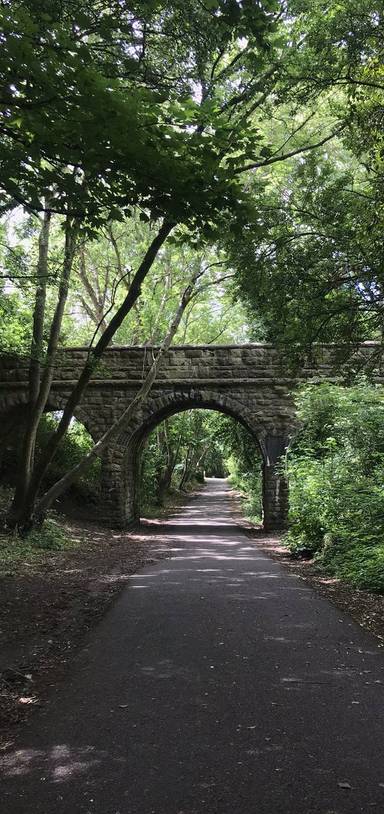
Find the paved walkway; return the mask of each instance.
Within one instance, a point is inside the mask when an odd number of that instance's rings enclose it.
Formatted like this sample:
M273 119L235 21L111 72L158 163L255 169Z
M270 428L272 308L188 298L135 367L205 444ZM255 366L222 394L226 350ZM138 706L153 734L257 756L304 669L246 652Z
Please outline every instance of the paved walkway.
M6 756L0 800L1 814L308 814L344 814L351 812L384 812L384 653L375 640L296 577L262 554L235 524L225 482L211 480L198 498L159 530L159 540L166 535L174 540L174 557L144 569L137 574L98 627L76 663L72 674L53 696L50 705L35 716L24 731L17 751Z

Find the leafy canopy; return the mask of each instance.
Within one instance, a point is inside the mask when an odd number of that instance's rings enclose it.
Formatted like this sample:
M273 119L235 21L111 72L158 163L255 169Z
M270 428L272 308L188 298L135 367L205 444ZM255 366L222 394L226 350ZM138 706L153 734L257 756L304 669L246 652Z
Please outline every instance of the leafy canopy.
M248 210L240 184L234 176L230 153L247 149L253 138L241 117L233 121L233 112L238 108L244 115L243 94L246 101L249 76L257 63L262 66L271 53L277 4L271 0L262 3L231 0L210 0L205 4L164 0L143 2L70 2L58 4L53 0L13 0L0 6L1 32L0 73L4 80L1 149L1 171L4 208L16 201L35 211L42 208L45 195L53 196L52 209L84 220L93 228L106 218L123 219L137 205L143 210L143 217L161 218L211 230L215 218L228 211L239 212ZM241 37L247 37L244 58Z

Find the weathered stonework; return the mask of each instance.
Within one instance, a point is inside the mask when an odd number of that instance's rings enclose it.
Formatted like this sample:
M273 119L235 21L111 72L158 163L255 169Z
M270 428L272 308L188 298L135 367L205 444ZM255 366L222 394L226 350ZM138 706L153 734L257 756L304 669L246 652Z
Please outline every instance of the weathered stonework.
M333 359L335 347L319 346L316 350L316 359L305 363L294 373L290 372L273 347L267 343L239 346L177 346L170 349L162 360L157 379L145 403L104 452L102 458L102 502L104 519L114 526L125 527L137 519L139 511L137 492L140 451L147 435L161 420L181 410L200 407L218 410L234 417L247 427L259 444L264 463L264 524L267 529L282 528L286 523L288 501L287 488L280 471L279 461L297 427L293 395L298 385L303 381L335 379ZM96 441L121 414L136 394L155 353L155 348L133 347L114 347L107 350L76 411L76 416L86 427ZM0 443L14 421L20 421L21 409L28 404L28 360L9 355L0 357ZM83 348L69 348L61 351L49 397L49 410L62 410L86 358L87 350ZM356 352L356 362L374 357L377 349L375 343L367 343ZM384 379L376 364L376 381Z

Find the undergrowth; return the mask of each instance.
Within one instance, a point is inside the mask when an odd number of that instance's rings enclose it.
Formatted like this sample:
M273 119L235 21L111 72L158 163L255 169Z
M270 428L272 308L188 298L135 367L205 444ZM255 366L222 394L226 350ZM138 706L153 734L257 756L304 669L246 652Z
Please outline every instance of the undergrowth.
M62 525L54 519L47 519L43 525L32 530L27 536L22 538L12 533L4 533L0 535L0 572L8 571L10 566L26 560L35 562L41 561L50 553L64 551L72 548L77 545L77 540L71 537Z
M40 526L34 527L26 537L21 537L14 533L4 531L0 533L0 575L10 574L15 568L23 564L42 563L50 554L74 548L79 544L79 540L71 535L64 526L59 517L51 516ZM4 512L9 503L11 495L11 490L4 486L0 488L0 512Z
M229 477L229 482L235 489L240 491L242 503L242 510L245 516L251 523L258 524L262 522L261 472L259 462L257 461L254 469L249 472L241 471L239 466L232 467L232 471Z

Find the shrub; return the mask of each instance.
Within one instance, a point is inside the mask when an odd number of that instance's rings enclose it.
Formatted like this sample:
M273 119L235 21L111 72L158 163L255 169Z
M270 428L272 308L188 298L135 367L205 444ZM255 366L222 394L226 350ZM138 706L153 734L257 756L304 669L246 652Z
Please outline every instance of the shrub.
M65 549L71 546L72 544L70 539L59 523L52 519L48 519L40 526L34 528L28 535L26 539L28 545L32 548L47 550L57 551Z
M42 488L48 488L64 475L67 471L79 462L83 456L93 445L92 439L83 425L74 419L60 445L54 458L49 467ZM74 483L70 488L73 496L87 502L95 500L98 491L101 462L97 458L91 463L86 472L77 477ZM0 462L0 474L2 485L14 486L19 456L19 450L21 435L17 426L15 436L9 439L9 445L4 445ZM42 417L38 432L36 454L44 447L50 435L57 425L57 415L48 413Z
M0 533L0 570L1 576L15 573L18 569L33 568L33 564L43 562L50 552L58 552L78 545L80 541L78 538L71 538L60 524L53 519L49 519L42 526L34 528L29 534L22 538L16 537L12 534Z
M75 419L71 424L58 449L55 457L49 467L46 478L46 486L49 486L55 482L80 461L84 455L93 446L93 440L83 425ZM90 465L86 471L75 480L72 490L77 491L80 497L87 500L91 499L97 491L101 466L100 459L95 459ZM57 422L55 415L47 414L41 423L38 438L38 447L44 447L51 432L55 429Z
M370 546L363 543L354 543L352 541L341 544L336 544L326 547L321 558L321 563L327 572L350 583L356 588L368 590L379 593L384 593L384 544L375 544Z
M327 384L305 386L298 398L298 413L304 424L288 455L287 467L290 490L290 529L285 541L294 554L314 554L328 571L357 586L379 591L384 590L384 580L380 570L384 564L384 389L361 383L351 388Z
M242 492L244 496L243 510L246 516L251 521L256 523L261 522L262 514L262 483L261 460L259 456L255 458L253 469L247 470L244 465L245 462L239 457L231 455L227 461L227 465L230 473L229 479L231 484Z

